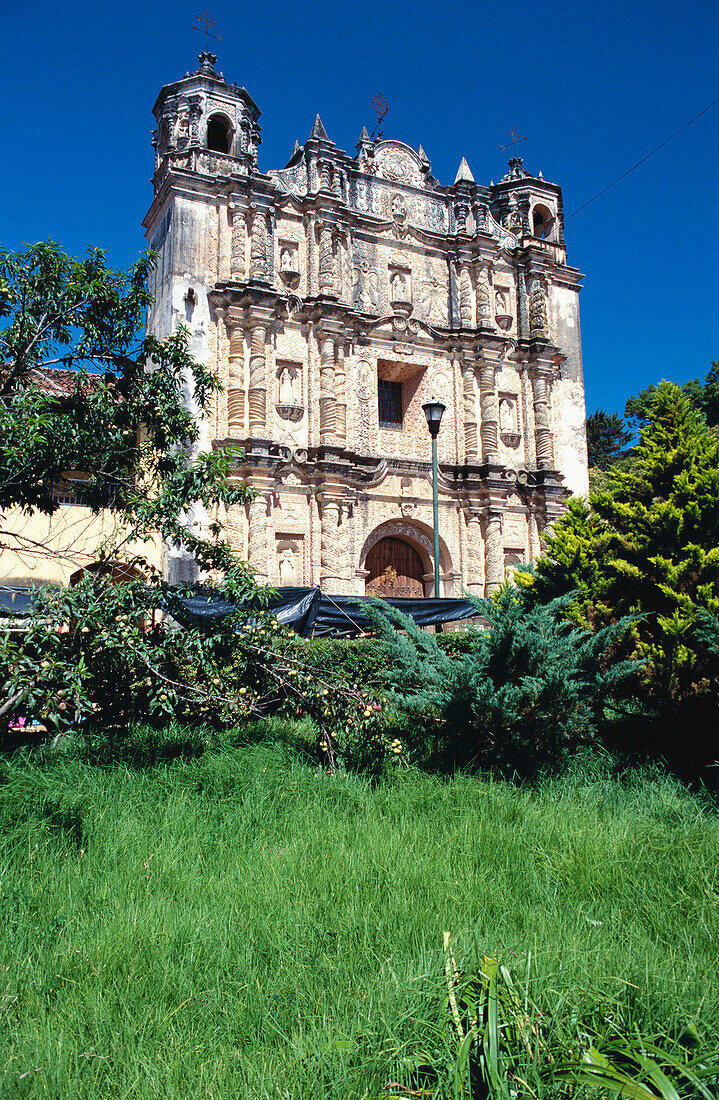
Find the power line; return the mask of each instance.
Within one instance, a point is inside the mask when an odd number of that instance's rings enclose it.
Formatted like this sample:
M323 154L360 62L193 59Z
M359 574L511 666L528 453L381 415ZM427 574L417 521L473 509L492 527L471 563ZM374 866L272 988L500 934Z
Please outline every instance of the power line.
M661 143L638 161L630 168L596 194L576 210L571 213L568 218L575 216L598 198L604 194L667 144L676 136L695 122L706 113L719 101L719 96L712 101L701 111L691 119L675 131Z

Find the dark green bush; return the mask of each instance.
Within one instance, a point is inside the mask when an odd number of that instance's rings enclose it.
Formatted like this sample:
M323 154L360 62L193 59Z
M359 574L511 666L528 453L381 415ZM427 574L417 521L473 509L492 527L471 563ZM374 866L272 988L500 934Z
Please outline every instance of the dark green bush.
M476 601L478 611L488 622L489 630L470 629L465 633L461 652L446 652L438 636L420 631L412 621L394 613L394 626L376 616L377 627L387 647L390 700L403 719L403 743L417 763L445 768L483 768L505 774L531 775L542 769L554 768L580 746L591 742L607 721L616 702L617 689L638 669L635 662L616 659L617 644L631 624L627 618L593 635L567 622L561 615L566 600L556 600L546 606L528 609L518 589L507 586L496 601Z

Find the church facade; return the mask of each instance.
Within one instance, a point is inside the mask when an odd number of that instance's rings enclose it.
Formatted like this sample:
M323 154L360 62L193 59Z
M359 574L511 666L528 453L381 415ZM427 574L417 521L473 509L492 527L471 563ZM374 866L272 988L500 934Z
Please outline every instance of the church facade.
M234 472L258 492L252 503L222 516L233 544L263 582L320 586L329 594L432 595L434 590L431 441L421 405L434 397L446 406L438 438L441 595L489 594L501 584L514 564L537 556L544 527L562 513L568 493L587 493L587 466L578 297L581 274L566 263L561 189L527 173L517 157L499 184L478 185L463 157L453 185L438 184L425 153L396 140L374 140L363 130L353 157L335 145L317 116L309 138L280 170L259 171L260 110L245 89L226 83L210 53L203 53L197 71L162 89L156 104L154 200L144 223L149 243L159 254L148 326L161 338L185 323L194 356L214 369L225 387L203 427L203 448L241 447L245 457ZM188 564L168 556L167 575L179 580Z

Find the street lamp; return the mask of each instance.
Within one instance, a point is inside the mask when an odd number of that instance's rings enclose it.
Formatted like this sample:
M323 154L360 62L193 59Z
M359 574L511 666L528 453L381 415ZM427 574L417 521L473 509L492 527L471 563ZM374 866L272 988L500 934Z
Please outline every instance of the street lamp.
M443 414L447 407L442 403L433 397L422 406L427 422L432 441L433 501L434 543L435 589L435 598L440 598L439 532L438 517L438 474L437 451L437 438Z

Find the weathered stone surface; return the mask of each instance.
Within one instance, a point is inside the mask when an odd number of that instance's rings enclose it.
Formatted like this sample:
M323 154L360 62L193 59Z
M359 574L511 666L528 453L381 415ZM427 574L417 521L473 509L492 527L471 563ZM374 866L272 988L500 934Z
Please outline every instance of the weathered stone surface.
M230 535L260 574L274 583L321 584L335 592L364 592L367 555L382 537L409 541L421 560L426 594L433 592L431 451L422 403L435 396L447 406L439 436L441 569L444 594L491 591L502 581L506 568L539 553L541 530L561 512L567 491L586 493L587 479L578 295L581 274L566 263L560 187L529 175L517 157L498 185L478 185L463 157L454 185L440 186L424 153L396 140L373 141L363 129L354 158L335 145L318 118L304 146L296 142L286 168L258 172L259 111L245 89L227 84L204 54L198 71L162 89L155 107L155 198L144 224L160 259L151 288L157 300L147 323L159 336L187 323L195 356L216 370L226 388L213 417L203 428L203 447L241 442L247 458L238 474L262 489L262 499L231 519Z

